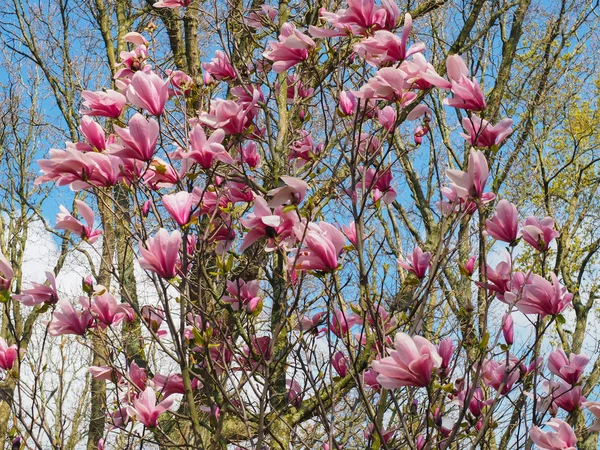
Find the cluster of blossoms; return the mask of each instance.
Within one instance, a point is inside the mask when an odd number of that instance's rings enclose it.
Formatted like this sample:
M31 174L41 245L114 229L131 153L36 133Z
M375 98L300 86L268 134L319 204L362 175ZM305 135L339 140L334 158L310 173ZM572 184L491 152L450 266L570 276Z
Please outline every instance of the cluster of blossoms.
M420 92L435 88L449 92L445 105L470 112L462 121L464 138L471 148L465 170L447 169L448 184L440 190L444 198L437 205L443 216L468 217L495 201L496 194L484 191L490 174L486 155L496 151L512 131L510 118L493 125L482 117L487 106L482 89L458 54L446 58L446 79L426 59L424 43L409 44L413 19L406 13L400 37L394 34L401 16L397 5L385 0L380 7L367 0L348 0L348 8L336 12L320 11L326 27L311 26L305 34L292 23L277 23L277 11L266 5L246 17L249 27L278 30L278 40L270 41L255 72L283 74L270 98L256 80L244 79L226 52L216 51L213 59L202 64L204 88L182 71L162 72L152 65L148 50L151 43L136 32L125 36L132 49L122 53L113 91L84 92L80 131L84 140L50 151L50 158L38 162L42 172L36 183L52 182L91 194L121 185L135 192L134 203L144 221L158 224L151 233L131 231L138 244L138 264L158 282L177 287L181 280L193 280L200 251L209 253L220 262L258 249L283 261L280 277L287 286L300 285L302 277L335 275L366 239L355 221L341 227L312 216L312 198L320 192L310 184L312 169L328 150L307 127L296 131L284 155L297 176L279 174L274 181L260 183L260 168L276 149L263 146L267 135L263 108L285 88L286 106L312 98L315 89L291 71L318 57L320 40L353 39L352 51L371 68L371 76L359 89L335 92L338 114L345 128L351 128L357 116L368 119L375 133L358 133L350 139L355 152L352 163L357 176L339 190L354 206L367 204L374 208L395 203L394 170L383 156L386 139L394 137L402 118L420 123L411 131L416 147L431 130L432 112L426 105L415 105ZM365 317L338 309L297 316L295 327L301 337L329 338L353 346L373 346L375 358L356 374L354 360L342 351L333 352L329 362L338 377L356 380L375 392L405 388L431 388L435 382L451 383L449 401L430 413L441 438L455 436L460 425L450 422L452 404L467 409L476 429L480 429L495 405L544 364L539 359L526 362L508 352L514 341L513 311L555 319L570 305L572 297L553 272L549 277L516 270L510 258L491 268L482 254L476 286L508 307L497 334L503 336L507 347L500 359L486 358L475 368L477 379L449 378L461 356L450 338L436 344L414 332L398 332L398 318L381 306L369 308ZM35 284L12 297L27 306L52 306L49 334L81 336L140 319L154 339L165 343L175 338L164 324L172 320L166 309L145 306L138 311L104 287L88 282L87 296L81 296L77 306L58 295L54 274L48 271L46 284ZM120 407L110 413L113 426L121 429L134 420L152 429L159 425L159 417L175 405L172 395L202 388L206 380L181 374L153 374L133 361L120 368L113 364L89 368L93 378L112 382L118 391ZM272 336L249 335L236 355L232 350L239 344L227 333L225 324L191 313L182 315L184 345L193 355L195 373L239 371L266 373L275 349ZM560 409L570 412L583 407L600 416L600 405L581 396L581 378L589 358L556 350L548 358L547 367L560 381L549 380L545 385L547 396L536 400L555 413ZM486 224L487 235L514 248L521 239L542 255L547 251L559 235L551 218L526 218L520 227L517 207L501 199ZM247 321L260 314L268 297L258 279L244 279L229 264L218 306ZM163 143L163 119L174 98L185 100L196 90L214 88L225 83L231 96L211 99L207 107L188 119L181 139ZM102 241L91 207L77 199L73 214L62 205L55 224L91 245ZM568 423L554 418L548 424L555 432L532 426L530 437L541 449L573 449L576 439ZM397 264L422 286L433 276L440 256L417 247ZM298 409L303 404L305 391L296 379L286 379L287 404ZM0 339L0 367L9 371L18 357L17 348ZM9 291L13 272L7 260L0 256L0 290ZM153 5L158 8L189 7L189 0L162 0ZM207 403L202 411L218 421L221 404ZM461 268L471 277L476 271L476 255ZM394 437L397 428L377 431L386 442ZM416 436L417 449L425 448L426 436ZM369 441L375 433L373 424L364 434ZM307 110L301 109L298 118L303 125Z

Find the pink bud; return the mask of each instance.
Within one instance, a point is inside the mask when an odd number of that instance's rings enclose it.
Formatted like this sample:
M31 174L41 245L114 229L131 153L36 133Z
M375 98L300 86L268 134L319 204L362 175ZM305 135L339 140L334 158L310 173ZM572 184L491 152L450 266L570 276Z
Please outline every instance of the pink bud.
M378 119L380 123L385 130L392 133L395 127L396 117L397 119L396 111L390 106L386 106L386 107L378 111Z
M454 350L454 346L452 341L449 337L440 342L438 352L442 359L441 368L446 369L449 365Z
M514 341L514 326L513 322L512 315L508 314L504 314L502 321L503 321L503 325L502 329L505 341L508 345L512 345Z
M341 112L346 116L353 115L356 109L357 104L356 99L353 93L349 91L341 91L339 95L339 107Z

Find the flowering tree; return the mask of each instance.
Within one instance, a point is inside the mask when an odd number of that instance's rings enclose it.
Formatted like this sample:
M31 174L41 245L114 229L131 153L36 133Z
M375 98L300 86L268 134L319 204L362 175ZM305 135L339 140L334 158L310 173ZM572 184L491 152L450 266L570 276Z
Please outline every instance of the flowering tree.
M516 55L530 1L518 2L492 90L486 95L476 65L466 63L467 39L485 2L475 2L455 42L437 62L429 57L426 45L414 37L413 23L436 6L428 2L408 13L391 1L354 0L321 8L300 4L231 6L231 21L215 34L223 39L201 65L195 38L201 11L217 19L223 6L217 3L212 13L193 1L164 0L151 4L165 25L176 68L163 62L164 52L153 24L141 33L119 27L118 49L106 45L111 75L103 89L83 90L78 127L81 135L38 162L41 173L35 183L70 187L78 197L71 208L60 207L54 227L90 245L90 271L77 300L59 295L52 272L44 283L13 291L13 268L7 258L0 259L0 284L5 300L50 315L43 331L52 336L74 335L93 350L88 448L131 448L149 443L165 448L493 448L596 448L598 404L590 399L597 377L586 372L590 358L567 339L569 308L579 302L551 262L563 239L552 217L525 217L502 193L502 185L534 126L530 104L513 107L524 123L500 117ZM14 345L0 339L0 365L15 382L19 379L19 335ZM590 9L570 10L575 24L549 31L563 38L557 57L590 13ZM44 448L30 428L20 427L24 444ZM551 66L539 76L539 94L545 93ZM111 33L99 20L106 41ZM546 41L550 54L556 36ZM19 416L24 424L38 419ZM514 134L518 145L506 144Z

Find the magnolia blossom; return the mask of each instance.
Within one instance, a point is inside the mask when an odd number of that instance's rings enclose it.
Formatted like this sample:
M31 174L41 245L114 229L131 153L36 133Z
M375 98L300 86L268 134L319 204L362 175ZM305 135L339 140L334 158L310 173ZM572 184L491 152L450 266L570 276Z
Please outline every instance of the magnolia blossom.
M171 8L186 7L190 5L191 1L192 0L160 0L152 5L154 6L152 7L159 8Z
M158 403L154 389L150 387L146 387L139 397L133 400L133 406L128 407L128 414L146 426L152 428L158 426L158 417L172 406L173 402L173 398L166 398Z
M228 57L223 51L217 50L213 59L208 63L203 63L202 68L217 80L235 80L236 74L234 69Z
M500 145L504 140L508 136L513 132L511 126L514 122L510 119L502 119L497 125L493 126L485 120L473 114L472 116L463 118L462 123L464 128L468 134L461 134L471 145L479 147L491 147Z
M201 112L199 118L199 122L217 131L220 129L226 134L240 134L244 133L251 123L257 113L257 103L260 98L260 91L255 90L251 102L246 102L242 101L238 102L230 100L216 99L211 101L210 112ZM222 139L214 142L220 143Z
M367 83L362 86L359 91L353 93L355 96L364 100L371 99L381 99L399 102L401 107L404 107L412 102L416 98L416 94L409 90L411 86L406 79L404 72L395 68L390 67L379 69L375 76L369 79Z
M31 283L33 287L28 289L24 289L21 294L14 294L12 297L27 306L35 306L43 303L52 304L58 302L58 294L56 286L56 279L54 273L50 271L45 272L47 284L36 283L34 282Z
M152 115L159 116L163 113L165 104L169 97L168 80L164 80L158 75L154 73L147 73L143 71L137 71L133 76L130 84L127 89L127 99L134 105L146 110Z
M248 215L247 219L240 219L242 225L250 230L245 236L242 244L240 248L240 253L259 239L266 236L268 240L266 250L271 251L278 247L290 247L296 240L294 230L295 225L299 222L298 216L295 211L283 212L283 207L278 207L273 212L262 197L256 197L254 204L254 212Z
M223 297L223 301L227 303L231 303L232 308L235 312L244 307L248 313L253 313L261 301L261 299L258 294L259 292L259 282L256 280L246 282L241 279L233 281L227 281L227 286L226 290L229 295Z
M7 346L8 345L4 338L0 338L0 368L7 370L11 370L13 367L15 362L18 358L18 349L16 345Z
M83 143L75 144L80 151L104 151L107 147L107 141L105 132L101 125L96 122L89 116L83 116L81 120L80 129L86 140L89 145L89 149L81 145Z
M356 99L354 95L351 91L345 92L347 91L340 91L339 98L339 108L343 115L348 116L352 115L356 112L357 103Z
M538 426L532 426L529 432L529 435L532 440L540 450L576 450L577 437L570 425L562 420L555 418L545 423L555 431L542 431Z
M55 336L69 334L80 335L84 335L87 329L92 323L93 318L89 309L85 309L82 311L77 311L69 301L65 300L59 301L57 309L54 311L52 319L49 324L48 329L49 334ZM86 297L81 297L80 301L85 305L88 301Z
M159 135L159 124L152 118L146 120L143 115L136 113L129 121L128 128L122 128L118 126L114 126L115 131L119 136L124 146L112 151L112 154L125 158L131 158L143 161L149 161L153 159Z
M339 351L332 356L331 361L332 366L340 377L345 377L347 373L347 368L348 364L343 354Z
M134 318L135 314L131 306L129 305L117 302L116 298L101 285L99 285L95 288L98 294L93 296L92 301L87 303L89 310L92 314L100 328L105 328L111 326L116 325L122 321L129 322Z
M175 277L180 267L181 263L179 252L182 240L180 232L176 230L170 236L167 230L161 228L154 237L148 239L146 243L146 248L140 246L140 252L142 256L138 261L142 269L148 270L156 273L163 278L169 279Z
M426 339L420 336L415 336L411 338L408 334L402 333L397 333L394 342L395 350L390 351L390 356L372 362L373 370L379 373L377 379L383 388L389 389L393 389L404 386L424 387L430 385L432 373L436 368L440 368L442 363L442 358L433 344Z
M97 241L97 240L102 233L100 230L93 230L94 221L95 217L94 213L90 207L82 201L78 200L75 200L75 204L80 214L86 222L86 225L74 218L64 206L60 206L61 213L57 213L55 229L56 229L69 231L85 240L91 244Z
M484 384L495 389L497 391L504 395L511 391L514 384L520 377L520 369L517 365L519 361L511 355L508 364L504 361L500 362L493 360L487 360L483 362L482 375Z
M270 208L275 208L282 205L289 204L297 204L301 203L305 196L308 189L308 184L304 181L298 178L286 176L280 176L281 180L287 185L285 186L273 189L268 192L268 195L272 197L269 203Z
M312 270L324 272L329 272L337 269L339 263L338 259L345 245L345 237L343 233L334 226L322 221L317 224L312 222L308 223L308 225L300 224L295 229L296 238L305 245L298 251L296 255L289 257L290 267L296 270Z
M522 298L517 301L516 306L523 314L539 314L543 317L547 315L556 315L561 313L566 307L570 305L573 295L569 293L565 287L561 285L556 275L551 272L552 284L541 276L534 274L530 275L527 283L523 288ZM510 297L515 298L514 293Z
M581 386L571 386L561 382L544 381L544 386L555 406L560 408L568 412L572 412L580 408L583 403L586 402L586 398L582 396L582 390Z
M581 354L573 354L572 352L568 358L564 351L561 349L557 349L549 354L547 363L549 371L573 386L578 383L583 372L590 359L588 356Z
M483 193L489 174L488 164L484 154L480 150L471 149L468 164L467 172L459 170L451 169L446 170L446 175L452 182L455 190L460 198L475 198L482 197ZM487 194L493 198L495 194Z
M406 13L403 31L400 38L390 31L384 30L375 31L372 37L367 38L354 45L353 50L370 64L375 67L379 67L386 63L392 63L401 62L413 54L425 51L425 44L421 43L416 43L407 49L408 38L412 29L412 17Z
M245 22L248 25L255 28L261 28L270 23L274 22L278 14L278 10L264 3L258 11L252 11L247 17Z
M316 45L314 41L309 37L296 29L295 25L286 22L282 25L279 37L279 42L269 41L270 50L264 52L263 56L267 59L274 61L273 67L274 73L281 73L298 63L308 58L309 53Z
M194 203L194 196L192 193L185 191L181 191L175 194L164 195L162 198L163 205L177 224L181 226L185 225L189 222L191 214L191 210Z
M445 99L444 103L452 107L476 111L480 111L486 108L485 98L477 80L468 78L469 72L467 66L459 55L450 55L447 60L447 72L451 82L451 90L455 97Z
M7 258L3 255L0 250L0 291L9 290L11 285L12 280L14 273L11 265Z
M512 345L514 341L514 324L513 319L511 314L504 314L502 320L502 330L505 341L507 345Z
M511 203L503 199L498 202L494 216L491 220L489 219L486 220L486 230L489 236L493 237L494 239L509 243L513 243L518 238L518 212L516 207Z
M348 8L340 10L334 13L321 10L321 18L325 19L334 29L325 29L312 26L308 28L312 36L320 38L349 35L362 35L369 31L381 29L393 30L396 26L398 19L400 15L400 11L395 1L387 0L382 1L382 7L376 8L374 0L347 0Z
M554 220L550 217L546 217L540 220L534 217L528 217L524 222L521 232L522 239L541 252L547 251L552 240L560 235L559 231L554 230Z
M80 112L83 114L90 116L100 116L114 118L119 117L126 102L126 97L122 94L113 90L107 90L106 92L100 91L95 92L84 90L81 94L85 101L82 103L83 108Z
M596 432L600 431L600 402L583 402L582 406L592 413L595 419L594 423L587 429L591 432Z
M428 252L423 252L420 247L414 247L412 254L407 255L405 260L398 259L398 265L403 268L409 272L413 273L416 277L420 279L424 278L427 271L430 266L431 254Z

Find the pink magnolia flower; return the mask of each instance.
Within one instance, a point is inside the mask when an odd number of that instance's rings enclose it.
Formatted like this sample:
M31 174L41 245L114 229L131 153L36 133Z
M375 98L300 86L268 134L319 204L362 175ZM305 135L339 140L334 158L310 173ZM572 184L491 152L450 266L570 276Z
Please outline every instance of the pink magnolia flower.
M483 193L489 174L488 164L484 154L480 150L471 149L468 164L468 168L466 172L460 170L450 169L446 169L446 175L452 182L458 196L464 199L469 197L474 198L482 197Z
M86 100L82 103L83 108L79 113L90 116L98 116L114 118L119 117L126 102L126 97L122 94L113 90L108 90L105 92L99 91L95 92L84 90L81 95Z
M235 80L236 76L235 71L228 57L223 51L217 50L213 59L208 63L203 63L202 68L207 72L214 78L219 81L224 80Z
M477 80L468 78L469 71L461 57L458 55L450 55L447 60L447 71L448 75L451 80L451 90L454 95L454 98L447 98L443 101L446 105L457 108L475 111L480 111L486 108L486 104L485 99Z
M296 408L299 408L301 405L303 397L303 392L302 388L298 382L295 380L286 379L287 396L288 402Z
M315 329L319 324L324 313L321 312L314 315L310 318L305 315L299 316L298 321L293 329L303 331L309 331Z
M442 359L442 362L440 368L444 369L448 368L455 348L453 342L451 338L446 338L440 342L438 348L438 352Z
M477 259L477 255L474 255L469 258L464 266L459 265L460 268L462 273L468 276L470 276L474 273L475 267L475 263Z
M398 260L399 266L412 273L420 279L424 278L427 271L430 266L431 254L428 252L423 252L420 247L414 247L412 254L407 255L405 260Z
M65 300L61 300L58 304L58 308L54 311L52 319L49 324L48 329L49 334L55 336L69 334L80 335L84 335L88 327L91 326L93 318L89 310L77 311L69 301ZM81 297L80 300L83 304L88 301L86 297Z
M56 281L54 273L50 271L45 272L48 284L44 284L32 282L32 288L23 290L21 294L14 294L12 297L27 306L35 306L43 303L52 304L58 302L58 293L56 287Z
M262 4L260 10L250 12L246 19L246 24L254 28L261 28L271 23L274 23L278 13L277 9L274 8L266 4Z
M584 370L590 359L588 356L581 354L573 354L572 352L568 358L564 351L561 349L557 349L549 354L548 359L548 368L551 373L562 379L569 384L574 385L578 383Z
M107 148L107 144L106 135L103 128L89 116L84 116L81 120L80 129L90 147L86 151L103 151ZM84 149L78 148L82 151Z
M232 309L235 311L239 311L243 306L248 313L253 313L261 301L259 294L259 282L256 280L246 282L241 279L233 281L227 281L227 285L226 290L229 295L223 297L223 301L227 303L231 303Z
M90 366L88 371L92 377L96 380L112 381L114 376L119 377L119 373L113 370L113 368L109 366Z
M361 379L363 384L377 391L381 389L381 384L377 381L378 373L372 368L371 368L361 374Z
M382 7L378 8L375 5L374 0L347 0L348 8L340 10L336 13L328 12L321 8L321 18L325 19L335 30L318 28L313 26L309 28L311 35L319 38L349 35L361 35L373 30L384 29L393 30L396 26L400 12L399 8L393 0L382 0Z
M357 103L356 99L354 95L351 91L340 91L339 98L339 108L343 115L348 116L352 115L356 112Z
M442 359L434 345L426 339L420 336L415 336L411 338L408 334L402 333L397 333L394 342L395 350L390 351L390 356L381 359L377 361L373 361L372 366L375 371L379 373L377 379L383 388L389 389L393 389L404 386L424 387L429 385L433 370L441 367Z
M210 169L215 159L227 164L233 164L234 160L227 152L223 145L221 144L225 136L225 132L221 129L215 130L207 140L203 127L199 125L195 125L190 132L189 151L179 150L177 157L191 159L196 162L204 169Z
M354 221L352 221L346 226L342 226L342 230L343 232L351 243L355 246L357 245L357 237L356 226Z
M255 142L251 141L245 146L243 147L240 146L240 150L239 155L238 162L252 169L259 167L261 163L261 158L259 153L257 150L257 146Z
M175 194L164 195L162 198L163 205L172 217L180 226L184 226L189 222L191 214L191 210L194 203L194 195L186 191L181 191Z
M581 407L584 402L586 402L586 398L582 396L582 386L571 386L561 382L546 381L544 384L549 396L556 407L558 407L568 412L572 412Z
M154 6L152 7L159 8L171 8L186 7L190 5L191 1L192 0L160 0L152 5Z
M99 294L93 296L92 300L89 304L89 310L100 328L104 328L118 324L122 321L129 322L134 318L135 314L131 306L129 305L117 302L115 297L104 288L104 286L98 285L95 289Z
M6 370L10 370L13 368L14 364L18 357L18 350L16 345L7 346L8 345L4 338L0 338L0 368Z
M158 426L158 417L172 406L173 402L173 398L166 398L158 403L154 389L150 387L146 387L146 388L139 396L139 397L133 400L133 406L128 406L128 414L135 418L146 426L152 428Z
M185 389L182 374L163 375L158 373L152 378L156 389L165 398L175 394L185 394ZM194 390L199 386L203 385L195 378L191 380L192 391Z
M385 30L376 30L373 36L365 39L354 45L353 49L359 55L365 59L371 65L378 68L387 63L394 63L403 61L413 54L425 51L425 44L421 43L416 43L407 49L408 38L412 29L412 17L406 13L404 26L401 38L399 38L392 32Z
M452 85L451 83L440 76L436 71L433 65L429 63L421 53L416 53L412 55L411 60L404 60L400 66L400 69L406 74L407 80L414 88L424 90L430 89L436 87L443 89L450 89Z
M268 43L270 50L264 51L263 56L267 59L274 61L273 67L274 73L281 73L298 63L308 58L309 53L316 45L314 41L309 37L296 29L295 25L288 23L284 23L281 28L281 32L279 36L279 42L271 41Z
M339 351L332 356L331 363L337 374L342 378L346 376L347 372L347 363L346 359L342 353Z
M498 202L494 216L491 220L489 219L486 220L486 230L488 235L497 240L509 243L515 242L518 236L518 212L516 207L508 201L503 199Z
M290 153L287 159L290 161L294 160L294 167L302 167L308 162L314 159L318 155L320 154L323 148L323 144L316 145L312 137L308 131L304 130L299 130L300 139L294 141L290 147Z
M374 201L376 202L380 200L387 204L391 204L395 199L397 195L396 191L392 186L393 175L390 169L379 170L379 171L373 168L369 168L364 174L364 180L358 182L355 189L361 189L363 188L368 191L372 191Z
M541 252L547 251L552 240L559 236L561 234L556 230L554 230L554 220L550 217L546 217L540 220L534 217L528 217L524 222L521 232L522 238L534 248Z
M303 241L304 246L299 250L295 256L290 256L289 261L291 267L295 270L311 270L323 272L329 272L337 269L339 263L338 259L345 245L345 238L344 234L331 224L322 221L317 224L312 222L307 225L300 224L295 228L296 237L299 241Z
M159 116L163 113L165 104L169 96L169 80L164 80L158 75L154 73L147 73L143 71L137 71L133 76L130 84L127 89L127 99L134 105L146 110L152 115Z
M388 430L382 428L380 431L382 440L386 444L393 438L397 430L396 426ZM363 435L368 442L372 441L377 434L375 427L372 422L363 433Z
M156 308L149 305L144 305L141 309L140 313L143 320L148 326L152 330L157 333L164 320L164 311Z
M394 128L395 128L396 122L397 117L396 112L391 106L387 106L382 109L378 111L378 118L379 122L384 129L389 132L393 132Z
M416 98L416 94L409 90L411 86L406 80L404 72L398 69L391 67L386 67L378 70L375 76L369 79L367 83L361 87L359 91L353 93L355 96L364 100L371 99L381 99L399 102L401 107L404 107L412 102Z
M235 135L244 133L251 124L257 113L257 103L260 98L260 90L255 90L253 94L253 99L249 102L237 102L230 100L216 99L211 101L210 113L202 112L199 117L199 122L211 128L216 130L220 129L227 134Z
M146 243L146 248L140 246L140 252L142 256L138 261L142 269L148 270L154 272L163 278L169 279L175 277L181 265L179 251L182 241L180 232L176 230L170 236L168 231L161 227L154 237L148 239Z
M194 82L192 78L184 72L179 70L174 71L169 69L166 72L170 79L173 87L169 92L169 96L180 95L186 96L190 94L192 89L194 85Z
M110 152L113 154L123 158L131 158L142 161L150 161L153 159L159 134L159 124L152 118L146 120L142 114L136 113L129 121L128 128L114 127L124 146Z
M160 158L155 157L150 163L143 175L144 181L151 189L155 190L159 188L171 187L179 182L185 174L185 170L186 166L184 165L181 171L179 172L170 164Z
M7 258L0 252L0 291L9 290L11 285L12 280L14 273L11 265Z
M34 180L36 185L50 181L56 181L59 186L69 185L75 191L92 186L101 187L111 187L123 178L123 170L124 162L120 157L94 152L83 153L72 148L64 150L50 149L51 159L37 160L43 175Z
M600 431L600 402L584 402L582 406L592 413L596 421L587 429L591 432L596 432Z
M360 318L354 314L348 315L342 310L335 310L331 318L329 323L328 328L333 334L339 338L343 338L347 336L350 329L356 324L361 322Z
M570 425L562 420L554 418L545 423L555 431L542 431L538 426L532 426L529 432L530 437L540 450L576 450L577 437Z
M78 200L75 200L75 204L80 214L86 222L86 225L74 218L63 205L60 206L61 213L57 213L55 229L69 231L85 240L91 244L97 241L97 240L102 233L100 230L93 230L94 221L95 217L94 213L90 207L82 201Z
M484 407L493 403L493 399L485 400L484 392L481 387L477 386L473 391L468 406L469 411L476 417L480 416ZM457 384L457 389L459 392L453 397L453 403L463 407L465 403L467 396L471 394L469 386L464 386L463 383Z
M561 285L556 275L551 272L552 284L541 276L534 274L530 275L528 282L523 288L522 298L517 301L516 306L523 314L539 314L543 317L547 315L556 315L561 313L571 302L573 295L569 293L565 287Z
M502 330L505 341L507 345L512 345L514 341L514 324L513 319L511 314L504 314L502 321Z
M491 147L500 145L508 135L512 134L512 130L511 126L514 122L510 119L502 119L497 125L493 126L487 121L473 114L472 116L463 118L462 123L464 128L468 134L461 133L461 136L465 138L471 145L479 147Z
M511 391L514 384L520 378L520 369L517 365L519 361L511 355L508 364L504 361L500 362L493 360L487 360L483 362L482 375L484 384L495 389L503 395Z
M272 208L288 204L296 205L302 202L308 189L308 184L304 181L298 178L286 176L281 176L280 179L287 185L269 190L268 195L272 197L268 205Z
M254 204L254 212L248 215L247 219L240 219L241 224L246 228L250 230L245 236L239 251L242 252L259 239L266 236L268 240L265 248L268 251L272 251L279 247L290 248L296 241L294 231L294 227L300 221L296 211L283 212L283 207L279 207L272 211L263 197L256 197Z

